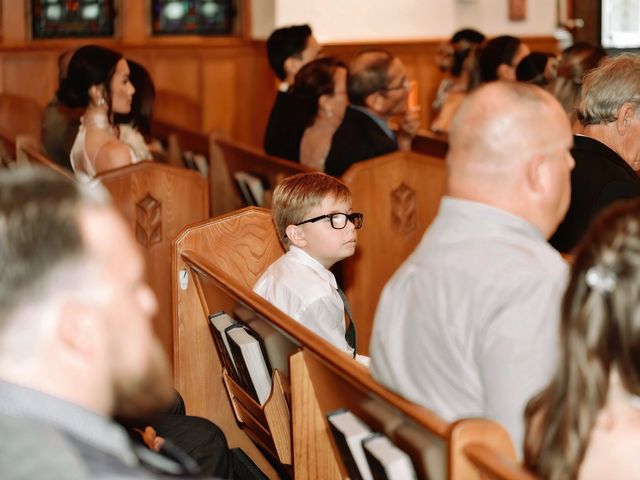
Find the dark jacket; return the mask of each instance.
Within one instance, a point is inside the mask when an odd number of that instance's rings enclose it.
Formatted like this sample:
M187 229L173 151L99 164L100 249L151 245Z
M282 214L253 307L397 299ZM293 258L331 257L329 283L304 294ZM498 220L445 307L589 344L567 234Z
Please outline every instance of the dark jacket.
M273 106L270 115L264 138L264 149L266 153L293 161L299 162L300 146L305 127L300 120L300 109L296 97L289 93L279 91L277 95Z
M571 152L575 160L575 167L571 174L571 203L565 218L549 241L560 252L566 253L570 252L583 236L593 218L603 209L618 200L640 197L640 179L633 169L615 152L604 144L592 138L580 135L574 135L574 146Z
M398 145L396 141L388 136L374 120L366 114L348 106L342 123L334 134L331 147L325 163L325 173L339 177L354 163L390 153L398 150Z

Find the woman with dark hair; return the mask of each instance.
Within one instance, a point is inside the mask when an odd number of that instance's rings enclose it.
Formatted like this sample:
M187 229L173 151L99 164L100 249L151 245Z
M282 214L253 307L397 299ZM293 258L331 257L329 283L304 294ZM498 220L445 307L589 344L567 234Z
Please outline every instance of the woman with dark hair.
M528 55L530 51L529 47L518 38L507 35L503 35L490 40L484 45L479 54L478 65L481 84L496 80L509 81L516 81L516 69L521 59Z
M448 133L452 119L465 97L479 85L479 76L477 72L477 58L479 49L485 38L483 34L471 29L463 29L453 35L450 42L450 56L448 61L443 56L438 62L440 69L448 73L447 77L442 80L432 106L435 117L430 126L431 130L435 132Z
M576 113L575 108L581 92L583 80L586 74L591 70L597 67L606 56L606 52L601 47L595 46L587 42L578 42L563 51L558 62L557 72L557 76L551 88L551 92L560 102L574 124L576 123Z
M557 60L554 55L544 52L532 52L520 61L516 69L516 79L521 82L534 84L544 88L548 86L555 79L557 70Z
M162 148L158 141L151 137L151 127L153 111L155 100L155 86L149 73L142 65L134 61L128 60L130 71L130 80L135 89L129 114L115 114L115 121L119 129L119 139L130 147L139 160L154 160L154 154L162 155Z
M331 146L333 135L342 122L348 102L347 89L347 68L345 64L332 57L325 57L313 61L304 66L296 75L292 93L299 98L302 107L301 112L301 123L306 126L300 145L300 163L319 171L324 171L325 161Z
M526 410L527 430L525 444L525 464L545 480L575 479L638 478L638 461L636 456L640 446L640 199L619 203L596 219L576 251L571 280L563 301L559 366L549 386L529 403Z
M129 65L120 53L98 46L90 45L79 48L73 55L69 63L67 76L61 84L58 93L58 99L70 107L80 107L85 109L79 130L71 150L71 162L74 172L93 178L97 173L140 161L132 150L118 139L118 131L114 124L113 119L115 113L124 114L129 113L135 89L129 79Z

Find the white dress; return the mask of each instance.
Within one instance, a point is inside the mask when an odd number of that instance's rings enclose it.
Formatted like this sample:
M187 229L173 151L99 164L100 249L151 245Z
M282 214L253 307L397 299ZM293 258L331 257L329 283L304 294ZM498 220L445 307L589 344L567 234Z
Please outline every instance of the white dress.
M87 177L91 179L95 177L96 171L94 162L103 146L111 139L118 139L111 124L106 115L100 114L93 114L90 116L84 115L81 119L81 123L76 137L70 153L70 159L73 170L76 175ZM108 135L102 145L99 145L91 159L86 151L85 146L86 133L88 129L97 129L105 131ZM131 163L137 163L141 160L130 146L127 145L131 159Z

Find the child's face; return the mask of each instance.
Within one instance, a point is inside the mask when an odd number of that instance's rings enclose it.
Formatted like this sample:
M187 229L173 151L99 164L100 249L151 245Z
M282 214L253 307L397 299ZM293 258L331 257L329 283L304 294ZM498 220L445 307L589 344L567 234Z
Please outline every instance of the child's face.
M357 234L353 224L349 220L343 229L333 229L329 217L316 222L303 224L298 227L303 229L304 237L303 243L299 246L328 269L337 262L351 256L355 253ZM324 198L321 204L313 208L305 215L305 219L310 219L319 216L334 213L352 213L352 206L351 201L340 200L336 201L332 195Z

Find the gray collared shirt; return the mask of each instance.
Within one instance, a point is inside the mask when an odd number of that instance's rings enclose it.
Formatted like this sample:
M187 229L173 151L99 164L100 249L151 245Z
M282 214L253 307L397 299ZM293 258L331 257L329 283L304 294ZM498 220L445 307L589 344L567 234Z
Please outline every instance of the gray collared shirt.
M13 417L39 420L52 426L103 452L107 453L119 459L125 464L131 466L138 465L138 459L132 448L131 442L124 428L111 420L74 404L42 392L0 380L0 413Z
M370 349L373 375L383 383L413 401L433 410L448 421L463 417L484 416L498 421L509 431L517 450L521 448L524 429L523 414L527 401L548 383L556 359L561 297L566 285L568 269L561 257L545 240L542 233L524 219L484 204L447 197L442 200L438 214L417 248L386 285L377 308Z

